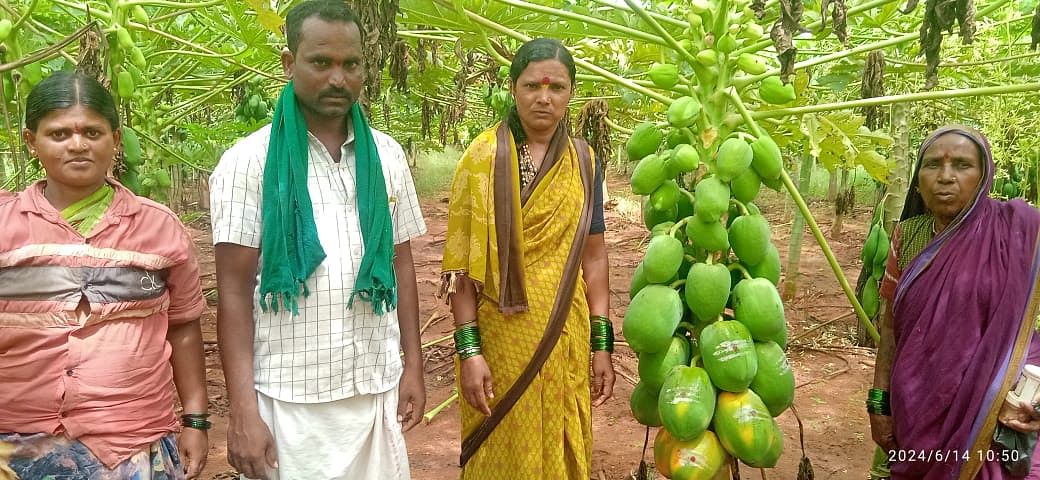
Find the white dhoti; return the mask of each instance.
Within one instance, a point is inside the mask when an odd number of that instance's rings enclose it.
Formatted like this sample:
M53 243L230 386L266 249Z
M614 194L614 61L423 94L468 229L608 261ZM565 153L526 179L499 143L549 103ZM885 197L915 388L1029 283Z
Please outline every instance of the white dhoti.
M383 480L392 479L411 480L403 431L397 419L398 388L374 395L362 395L332 402L318 403L294 403L279 401L258 392L258 406L261 417L272 431L276 444L278 468L269 470L270 480Z

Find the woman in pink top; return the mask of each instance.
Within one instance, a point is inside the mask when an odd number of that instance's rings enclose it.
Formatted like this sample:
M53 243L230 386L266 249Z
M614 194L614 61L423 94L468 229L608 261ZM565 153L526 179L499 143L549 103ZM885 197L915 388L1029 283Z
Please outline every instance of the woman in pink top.
M14 196L0 196L0 404L0 477L83 479L180 479L197 477L205 463L208 448L204 359L199 319L204 307L191 239L177 217L163 206L135 195L107 175L122 144L118 116L111 95L94 79L79 73L59 72L39 83L28 96L23 137L32 156L38 158L47 177ZM184 414L175 416L173 382Z

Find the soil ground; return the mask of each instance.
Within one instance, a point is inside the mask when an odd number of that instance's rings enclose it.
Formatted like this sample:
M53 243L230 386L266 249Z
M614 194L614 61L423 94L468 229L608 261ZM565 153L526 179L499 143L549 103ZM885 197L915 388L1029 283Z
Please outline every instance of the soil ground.
M785 304L790 342L788 354L796 376L796 407L804 429L804 454L811 460L816 479L866 479L873 448L863 401L873 375L874 350L852 346L857 322L820 249L807 230L802 246L798 294ZM645 431L630 415L628 400L638 376L634 352L620 346L614 354L618 377L613 399L593 411L593 480L631 479L639 466ZM439 195L421 200L429 232L412 243L418 279L421 322L429 324L423 334L423 344L451 335L451 323L446 306L435 297L446 226L446 197ZM457 403L452 403L426 424L421 424L406 434L413 478L420 480L458 479L459 419ZM611 316L620 341L622 321L628 299L629 278L642 256L648 235L644 227L617 205L617 200L607 202L607 237L611 274ZM214 424L210 437L211 451L202 479L238 478L226 460L226 432L228 408L223 375L216 344L215 307L210 306L203 320L209 391ZM864 205L843 221L843 233L827 240L853 286L860 270L859 251L867 230L870 213ZM450 340L424 348L428 411L443 402L453 391L452 349ZM776 468L757 472L746 466L740 470L743 478L796 479L800 457L798 422L790 409L777 418L785 435L785 452ZM771 224L774 243L778 246L785 269L794 210L784 196L765 190L758 203ZM201 256L203 289L209 292L215 287L213 251L205 218L191 226ZM809 205L825 233L829 231L833 206L823 201ZM620 196L627 191L625 178L610 177L608 191ZM647 461L652 463L652 451L648 451Z

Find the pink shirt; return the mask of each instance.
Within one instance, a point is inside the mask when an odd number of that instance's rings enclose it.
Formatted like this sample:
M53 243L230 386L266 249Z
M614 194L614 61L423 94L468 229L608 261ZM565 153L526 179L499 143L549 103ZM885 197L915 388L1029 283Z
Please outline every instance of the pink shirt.
M177 217L164 206L134 195L118 184L110 209L86 239L72 228L44 197L42 180L14 197L0 197L0 415L0 432L62 434L81 441L110 469L179 426L173 411L174 403L170 346L165 339L169 326L198 319L206 306L200 288L198 267L190 237ZM76 311L81 301L90 308Z

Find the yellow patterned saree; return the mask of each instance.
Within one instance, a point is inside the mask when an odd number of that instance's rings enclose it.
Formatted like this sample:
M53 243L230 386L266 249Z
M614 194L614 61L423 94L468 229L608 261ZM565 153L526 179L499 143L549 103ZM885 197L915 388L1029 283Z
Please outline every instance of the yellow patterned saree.
M592 171L594 164L583 170L575 147L568 137L555 162L546 161L534 182L521 192L515 143L507 128L497 126L478 135L460 161L452 184L444 259L442 293L451 295L457 275L467 275L477 285L479 300L477 317L483 343L483 354L491 370L496 398L491 401L493 411L530 361L546 330L568 258L572 257L583 210L587 211L582 171ZM567 315L559 340L528 389L463 466L462 479L589 479L592 443L589 381L590 331L584 281L578 273L573 295L562 306ZM461 400L462 438L467 438L486 418ZM503 180L511 183L511 205L496 205L496 185ZM509 145L509 169L494 169L498 145ZM511 240L519 242L518 248L509 248ZM512 218L501 218L503 211Z

